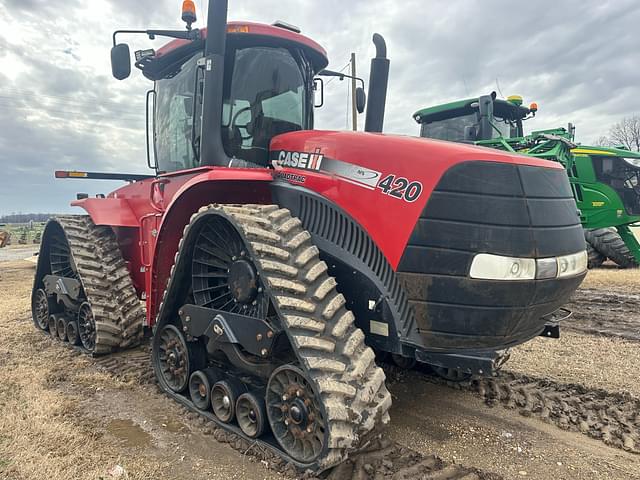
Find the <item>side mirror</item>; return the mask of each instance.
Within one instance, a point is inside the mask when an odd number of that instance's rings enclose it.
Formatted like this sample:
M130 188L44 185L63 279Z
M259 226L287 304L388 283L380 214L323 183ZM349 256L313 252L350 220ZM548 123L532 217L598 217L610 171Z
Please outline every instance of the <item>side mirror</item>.
M324 103L324 82L322 78L314 78L314 107L319 108L323 107Z
M131 73L131 58L129 46L126 44L117 44L111 50L111 59L112 73L115 78L119 80L123 80L129 77Z
M475 142L477 139L477 130L475 126L465 126L464 129L464 141L467 142Z
M355 96L357 112L361 114L365 111L366 103L366 94L363 87L358 87L356 90L356 94Z

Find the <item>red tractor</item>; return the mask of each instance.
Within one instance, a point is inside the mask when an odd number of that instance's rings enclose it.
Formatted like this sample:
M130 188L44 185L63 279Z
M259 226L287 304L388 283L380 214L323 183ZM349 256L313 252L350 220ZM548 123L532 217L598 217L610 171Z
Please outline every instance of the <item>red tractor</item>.
M122 179L131 183L104 197L80 196L73 204L84 209L88 215L53 218L44 231L33 291L33 315L36 326L93 354L105 354L140 343L145 333L152 336L152 362L160 386L177 401L244 438L257 441L299 467L320 470L339 463L360 446L367 433L388 421L391 399L373 352L392 354L399 363L422 362L468 374L490 374L501 351L545 332L548 317L569 299L586 274L585 241L567 177L560 164L472 146L381 134L389 65L383 38L374 36L379 55L373 60L364 133L313 130L314 94L328 61L325 49L288 24L227 23L227 0L211 0L207 29L191 29L196 16L192 1L185 1L186 31L148 30L141 33L174 39L161 49L135 52L135 64L155 85L147 98L153 109L153 176L57 172L57 177ZM115 32L112 65L115 78L127 78L131 70L128 45L116 43Z

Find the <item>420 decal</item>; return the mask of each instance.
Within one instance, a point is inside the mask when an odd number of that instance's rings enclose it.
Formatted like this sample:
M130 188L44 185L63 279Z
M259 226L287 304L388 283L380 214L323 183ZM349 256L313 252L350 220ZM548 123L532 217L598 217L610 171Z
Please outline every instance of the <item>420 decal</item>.
M378 182L377 187L379 189L385 194L408 202L415 202L421 195L423 188L422 184L417 181L410 181L406 178L400 177L392 174L387 176Z

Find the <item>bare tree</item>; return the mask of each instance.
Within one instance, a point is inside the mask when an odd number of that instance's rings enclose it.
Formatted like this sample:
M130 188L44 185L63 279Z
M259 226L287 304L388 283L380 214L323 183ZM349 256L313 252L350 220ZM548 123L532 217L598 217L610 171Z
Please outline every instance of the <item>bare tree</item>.
M612 142L610 138L606 136L601 136L596 140L594 145L603 147L607 147L612 145Z
M612 127L610 131L610 140L614 143L623 145L630 150L640 151L640 116L634 116L630 117L626 117Z

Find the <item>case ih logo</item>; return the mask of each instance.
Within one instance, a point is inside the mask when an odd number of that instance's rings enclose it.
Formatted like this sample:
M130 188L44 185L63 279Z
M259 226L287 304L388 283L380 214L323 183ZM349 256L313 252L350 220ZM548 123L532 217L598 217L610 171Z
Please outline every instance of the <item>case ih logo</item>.
M278 157L275 161L276 166L285 167L290 167L311 170L320 170L324 155L320 153L321 149L317 148L314 153L303 152L281 151L279 152Z

